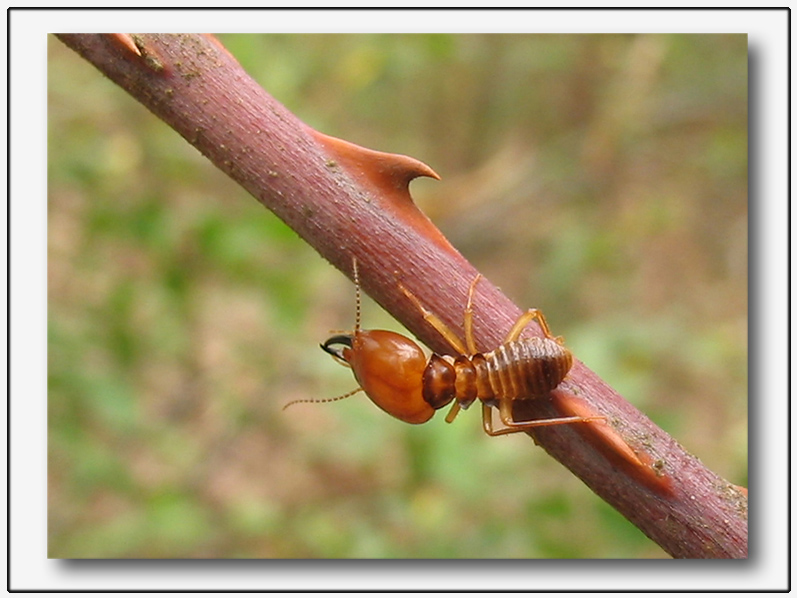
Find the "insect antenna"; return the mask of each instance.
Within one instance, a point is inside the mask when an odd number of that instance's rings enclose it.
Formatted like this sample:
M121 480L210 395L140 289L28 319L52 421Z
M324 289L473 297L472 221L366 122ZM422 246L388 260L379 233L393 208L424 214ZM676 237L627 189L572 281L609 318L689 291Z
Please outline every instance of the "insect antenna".
M361 295L359 279L357 262L356 258L353 258L353 278L355 286L355 325L354 330L355 336L360 330L361 304Z
M350 397L364 389L358 388L343 395L330 398L316 399L299 399L291 401L283 406L282 410L286 409L290 406L299 403L323 403L332 402L344 399Z
M355 286L355 320L354 337L360 332L361 303L361 294L359 280L358 268L356 258L353 258L353 278ZM282 410L286 409L290 406L299 403L324 403L338 401L350 397L364 389L358 388L345 394L331 398L317 399L298 399L288 403L283 406ZM335 337L320 346L337 361L343 365L351 367L349 363L339 354L333 350L329 350L328 346ZM345 344L351 347L350 341ZM341 335L345 337L350 335Z

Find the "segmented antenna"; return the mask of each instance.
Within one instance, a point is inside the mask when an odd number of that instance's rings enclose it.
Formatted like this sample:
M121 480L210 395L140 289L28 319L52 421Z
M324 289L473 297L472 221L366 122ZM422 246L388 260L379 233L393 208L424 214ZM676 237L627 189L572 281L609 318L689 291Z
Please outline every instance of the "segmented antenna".
M283 406L282 410L284 410L288 407L295 404L300 403L323 403L332 402L344 399L349 397L363 390L362 388L358 388L343 395L331 398L315 399L300 399L294 400L290 402Z
M361 302L361 294L359 280L357 261L356 258L353 258L353 276L355 287L355 326L354 331L355 335L359 332L360 328Z
M361 299L358 269L356 258L353 258L353 278L355 286L355 321L354 336L358 333L360 329ZM299 403L326 403L341 400L350 397L364 389L358 388L343 395L330 398L316 399L299 399L289 402L283 406L282 411L290 406ZM348 363L333 355L335 359L350 368Z

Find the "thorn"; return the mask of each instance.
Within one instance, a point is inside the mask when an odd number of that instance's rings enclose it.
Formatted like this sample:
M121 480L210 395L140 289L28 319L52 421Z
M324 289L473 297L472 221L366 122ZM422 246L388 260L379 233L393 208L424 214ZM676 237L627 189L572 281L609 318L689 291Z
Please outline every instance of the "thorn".
M112 40L114 40L120 46L136 55L136 56L141 57L142 55L132 37L130 34L122 33L116 33L112 34L109 34Z

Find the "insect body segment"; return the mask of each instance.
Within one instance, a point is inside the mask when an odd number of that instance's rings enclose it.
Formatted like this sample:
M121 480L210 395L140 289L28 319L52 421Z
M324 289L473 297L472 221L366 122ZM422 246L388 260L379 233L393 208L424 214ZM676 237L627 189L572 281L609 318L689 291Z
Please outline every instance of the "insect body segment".
M400 420L414 424L426 422L434 415L434 408L423 400L423 382L427 361L424 353L416 343L397 333L381 330L371 330L363 331L358 329L351 335L339 335L331 338L320 347L326 351L346 363L352 370L362 389L377 406ZM334 345L343 345L342 350Z
M388 330L360 330L360 296L356 262L354 263L354 277L356 288L356 317L354 333L334 335L321 345L322 349L352 370L361 388L378 407L402 421L415 424L428 421L438 409L452 404L445 421L452 422L460 409L466 409L477 399L482 401L484 431L491 436L522 431L533 427L592 421L605 418L575 416L515 422L512 412L513 401L547 398L549 393L559 385L572 367L572 355L559 338L552 335L540 310L530 310L518 319L501 346L487 353L478 352L474 342L472 300L480 275L471 283L464 315L465 343L436 316L424 307L416 297L400 284L401 289L434 328L449 342L458 355L433 355L427 360L421 348L414 341ZM522 332L531 320L538 320L545 338L519 338ZM493 409L497 409L503 428L493 429Z

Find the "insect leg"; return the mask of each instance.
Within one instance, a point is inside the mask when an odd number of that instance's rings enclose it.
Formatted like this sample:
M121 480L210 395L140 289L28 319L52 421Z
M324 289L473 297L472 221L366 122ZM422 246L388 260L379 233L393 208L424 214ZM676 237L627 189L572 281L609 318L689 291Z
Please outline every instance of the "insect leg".
M408 297L422 314L425 320L437 330L437 331L449 344L457 353L464 354L466 350L466 346L458 336L438 317L423 306L418 298L414 295L399 282L398 284L403 293Z
M469 288L468 297L464 313L463 320L465 336L466 347L469 355L474 355L477 351L473 333L473 316L472 301L476 286L481 277L481 274L477 274Z
M455 418L460 410L460 405L458 401L454 400L451 408L446 416L445 421L450 424Z
M542 312L537 309L530 309L518 319L506 337L505 344L517 340L522 332L529 323L533 320L537 320L544 334L547 338L552 339L562 344L563 340L562 337L554 337L551 333L546 320Z
M531 428L555 425L579 423L585 423L593 421L605 421L606 417L600 416L588 417L572 416L517 422L513 419L512 412L512 401L508 399L500 401L498 409L500 418L505 427L498 430L494 430L492 424L492 408L486 404L483 404L483 426L486 433L491 436L496 436L523 431Z

